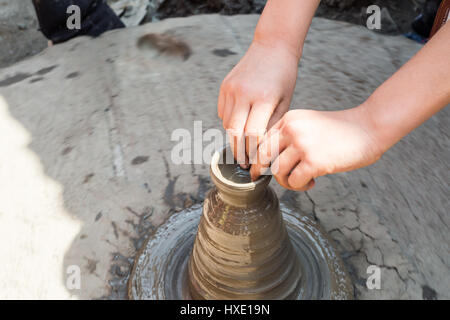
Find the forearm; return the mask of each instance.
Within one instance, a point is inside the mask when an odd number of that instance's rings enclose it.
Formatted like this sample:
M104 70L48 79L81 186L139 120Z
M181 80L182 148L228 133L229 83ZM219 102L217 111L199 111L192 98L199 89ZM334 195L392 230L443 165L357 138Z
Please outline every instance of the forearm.
M275 47L282 46L289 50L300 59L305 38L315 12L321 0L268 0L255 31L254 41Z
M362 106L382 153L391 147L402 138L429 118L435 113L450 103L450 65L449 61L450 51L450 23L447 23L417 54L376 90Z

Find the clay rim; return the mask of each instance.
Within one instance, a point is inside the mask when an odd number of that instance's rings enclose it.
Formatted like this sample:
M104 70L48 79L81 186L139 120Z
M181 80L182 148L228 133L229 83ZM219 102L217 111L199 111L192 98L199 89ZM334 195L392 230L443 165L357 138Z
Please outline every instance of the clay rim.
M232 152L228 145L220 150L216 150L211 160L210 169L212 178L231 190L242 191L251 191L264 186L268 185L271 179L271 175L264 175L260 176L257 180L247 183L237 183L230 180L224 177L219 167L219 163L221 159L225 156L226 152Z

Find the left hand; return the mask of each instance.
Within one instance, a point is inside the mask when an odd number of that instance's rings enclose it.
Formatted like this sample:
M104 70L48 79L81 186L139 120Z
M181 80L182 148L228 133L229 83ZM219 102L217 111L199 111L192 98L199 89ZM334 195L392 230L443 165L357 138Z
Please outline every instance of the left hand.
M229 135L231 148L235 157L240 164L245 167L247 156L254 155L256 151L257 143L271 126L279 120L289 107L297 77L298 59L289 49L283 46L268 46L254 41L242 59L225 78L221 86L218 102L218 115L223 121L223 125Z

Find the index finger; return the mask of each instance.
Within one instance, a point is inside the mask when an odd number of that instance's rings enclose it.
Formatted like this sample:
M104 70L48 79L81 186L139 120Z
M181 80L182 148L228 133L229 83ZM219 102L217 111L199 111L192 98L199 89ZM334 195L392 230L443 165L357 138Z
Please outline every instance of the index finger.
M286 147L287 147L288 143L285 138L283 138L279 129L280 126L275 126L270 129L264 137L261 143L258 147L256 158L256 163L251 166L250 170L250 174L253 181L257 179L261 175L266 173L271 164Z

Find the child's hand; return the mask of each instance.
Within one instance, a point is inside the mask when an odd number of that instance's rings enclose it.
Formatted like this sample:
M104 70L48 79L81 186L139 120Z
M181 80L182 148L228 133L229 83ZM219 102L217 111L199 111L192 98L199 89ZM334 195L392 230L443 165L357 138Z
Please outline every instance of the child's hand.
M313 187L315 178L323 175L356 169L373 163L379 159L382 152L375 137L373 125L366 114L363 105L356 108L340 111L293 110L285 114L282 119L271 128L258 148L258 164L253 164L250 171L253 181L268 167L271 161L274 176L279 184L286 188L294 190L307 190ZM279 156L275 153L271 154L270 143L278 143Z
M229 135L233 152L239 163L245 163L245 153L250 154L257 150L248 150L248 145L256 147L256 143L247 144L247 150L245 150L245 136L249 137L262 138L266 130L279 120L288 109L290 104L297 76L298 64L298 57L280 44L269 46L257 42L253 42L245 55L226 77L221 86L218 102L218 115L223 121L223 125Z

